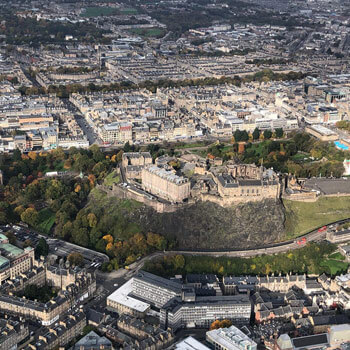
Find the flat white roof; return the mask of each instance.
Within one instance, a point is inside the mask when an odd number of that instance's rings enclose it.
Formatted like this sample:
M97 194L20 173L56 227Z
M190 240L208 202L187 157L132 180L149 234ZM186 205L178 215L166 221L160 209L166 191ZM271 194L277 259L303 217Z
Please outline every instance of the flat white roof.
M133 278L132 278L115 291L110 295L108 296L107 300L109 300L130 308L139 312L145 312L150 306L151 305L133 298L128 295L134 290L132 288Z
M221 345L223 348L231 350L250 349L254 350L257 349L257 344L235 326L231 326L228 328L222 328L209 331L206 333L207 339L209 338L217 344Z
M210 348L209 348L192 337L190 336L188 337L179 343L175 345L175 350L210 350Z
M331 135L336 135L336 133L330 129L321 125L313 125L309 127L312 129L313 129L318 132L324 135L330 136Z

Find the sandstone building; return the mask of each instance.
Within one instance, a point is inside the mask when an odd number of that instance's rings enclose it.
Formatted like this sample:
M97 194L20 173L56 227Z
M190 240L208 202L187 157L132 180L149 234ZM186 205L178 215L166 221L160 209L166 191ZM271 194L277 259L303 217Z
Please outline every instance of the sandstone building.
M177 203L182 202L190 197L190 182L186 178L178 176L171 171L166 170L153 165L150 166L146 167L142 170L142 185L143 189L153 194L169 201Z
M4 235L0 233L0 285L6 280L10 278L13 278L22 273L30 270L34 265L34 248L28 247L24 249L19 248L9 243L8 238Z
M273 170L267 170L261 167L260 168L252 164L245 164L233 165L227 164L225 173L214 174L214 178L218 186L219 195L227 202L233 202L256 201L266 199L275 199L279 198L280 192L280 182Z

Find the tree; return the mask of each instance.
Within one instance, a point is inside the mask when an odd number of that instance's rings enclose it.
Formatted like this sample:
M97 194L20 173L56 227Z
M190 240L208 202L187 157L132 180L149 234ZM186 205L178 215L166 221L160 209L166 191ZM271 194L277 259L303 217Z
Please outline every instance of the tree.
M82 255L78 252L73 252L69 254L67 258L71 266L83 266L84 262L84 259Z
M232 326L232 322L230 320L224 319L226 320L215 320L210 326L210 330L213 330L221 328L227 328L231 326Z
M136 256L134 255L129 255L126 260L125 263L127 265L128 265L136 261Z
M97 224L97 218L95 214L94 213L90 213L87 215L88 223L89 221L89 226L92 228L96 226Z
M264 135L264 139L268 140L269 139L272 137L272 131L270 130L265 130L263 134Z
M276 138L282 138L284 134L284 132L282 128L276 128L275 132L276 134Z
M26 223L33 227L37 225L39 219L39 215L35 209L33 208L27 208L21 215L21 220Z
M45 239L44 238L40 238L35 249L35 255L37 259L41 257L39 256L44 256L44 257L48 255L49 251L49 247Z
M10 244L15 245L17 240L16 237L13 232L9 231L7 233L6 231L6 236L8 239Z
M121 150L117 153L116 157L116 161L119 163L121 163L123 154L123 151ZM113 160L114 155L112 158L112 162Z
M185 265L185 260L183 256L184 255L176 255L174 259L174 265L175 269L183 269Z
M33 244L31 240L29 239L27 239L24 241L23 248L29 247L33 247Z
M102 237L104 241L105 239L106 243L113 243L114 239L112 235L108 234Z
M124 144L123 151L126 152L130 152L131 151L131 147L129 141L128 141Z
M166 243L167 245L166 239L162 236L158 234L155 234L151 232L150 231L147 235L147 244L150 246L155 248L159 250L164 250L166 247Z
M81 227L83 228L80 228L73 230L72 236L74 243L78 244L82 246L87 247L89 244L89 238L87 230L85 227Z
M252 134L253 138L253 140L258 140L260 136L260 130L257 128L255 128Z

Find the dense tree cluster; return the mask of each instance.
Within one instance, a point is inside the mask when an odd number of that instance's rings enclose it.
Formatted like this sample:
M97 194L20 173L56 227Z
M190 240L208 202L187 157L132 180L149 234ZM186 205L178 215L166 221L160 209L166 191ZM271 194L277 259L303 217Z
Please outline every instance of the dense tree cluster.
M227 146L220 144L213 145L208 148L208 153L212 154L225 160L232 159L236 159L246 163L255 163L257 166L262 164L267 168L271 167L278 171L295 175L298 177L310 177L314 176L335 177L341 177L344 172L343 162L346 156L344 152L336 148L334 144L317 140L313 138L307 133L299 132L290 133L289 137L284 139L284 133L282 129L276 129L274 133L267 129L263 132L256 129L250 134L244 131L235 131L233 138L233 146ZM238 142L246 141L245 147L243 152L239 152L239 147ZM262 142L253 142L258 140Z
M144 269L153 273L165 276L173 276L176 274L201 273L212 273L220 276L231 275L268 275L273 273L278 274L299 273L316 274L320 274L324 272L330 274L329 267L323 263L329 255L335 250L337 246L324 242L320 243L309 243L303 248L283 253L272 255L265 255L248 258L239 258L198 256L182 255L165 256L159 259L149 261L145 263Z
M17 296L21 297L25 296L24 297L31 300L36 300L40 302L45 303L57 296L57 290L54 288L46 284L44 286L40 286L33 284L28 284L24 289L24 290L17 293Z
M0 22L4 20L5 26L0 27L0 34L6 35L6 43L10 45L20 45L27 44L34 47L38 47L42 44L53 43L60 43L65 41L65 36L70 35L82 42L94 43L95 42L103 42L108 43L110 40L102 35L107 32L96 27L95 25L84 22L74 23L67 23L42 20L38 20L34 18L26 17L21 17L9 12L3 12L0 17Z
M350 132L350 121L343 120L336 123L337 128L345 130L349 132Z
M122 151L113 154L105 154L95 145L86 150L73 148L66 152L61 149L57 149L49 152L31 152L23 154L16 150L12 155L3 155L0 159L0 168L3 172L5 182L1 189L2 197L0 203L0 223L6 223L22 221L30 226L42 231L47 228L45 233L49 233L68 241L106 253L113 259L105 268L111 269L134 262L137 258L155 250L162 250L168 247L169 242L163 237L153 233L141 234L141 228L134 223L126 221L124 210L132 210L138 207L138 203L131 201L121 201L116 198L114 205L107 206L103 199L90 198L97 201L90 204L88 196L98 183L102 183L106 177L116 166L121 159ZM37 258L48 255L48 245L42 237L35 248L35 254ZM67 258L71 265L80 265L84 262L80 253L73 253ZM57 177L49 177L44 174L49 171L59 171L68 172L67 176ZM147 148L156 156L160 154L160 146L152 145ZM126 144L124 149L133 151L134 147ZM32 242L27 241L26 246L32 246Z

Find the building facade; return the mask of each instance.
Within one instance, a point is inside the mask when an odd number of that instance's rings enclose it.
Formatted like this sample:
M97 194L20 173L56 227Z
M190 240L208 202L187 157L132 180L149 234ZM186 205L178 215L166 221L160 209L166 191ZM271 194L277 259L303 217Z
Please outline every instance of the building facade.
M169 201L177 203L182 202L190 196L190 184L189 180L183 177L178 176L172 172L156 166L150 166L142 169L142 185L143 189L153 194Z
M194 327L209 327L213 321L226 319L230 320L235 324L248 324L250 320L252 307L248 296L244 295L239 295L237 296L218 296L196 297L190 301L186 301L179 297L174 298L161 308L160 315L160 324L165 329L170 328L175 331L181 328Z
M182 286L178 283L152 274L144 271L140 271L134 278L132 283L133 289L132 294L154 305L159 308L166 304L170 300L173 298L181 295Z
M34 265L35 258L34 257L34 248L28 247L24 249L19 248L9 243L8 238L4 235L0 233L0 285L6 280L11 278L12 279L24 272L31 270Z

